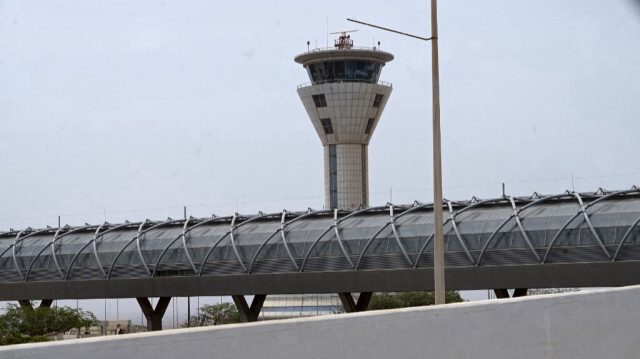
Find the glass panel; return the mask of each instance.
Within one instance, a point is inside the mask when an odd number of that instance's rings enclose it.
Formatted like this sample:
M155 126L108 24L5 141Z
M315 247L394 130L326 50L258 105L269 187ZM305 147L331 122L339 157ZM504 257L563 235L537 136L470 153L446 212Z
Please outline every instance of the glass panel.
M367 66L367 62L363 61L357 61L356 64L356 79L359 80L368 80L371 78L367 76L367 72L366 68Z
M345 78L347 81L356 79L356 61L346 61L345 64Z
M347 61L331 61L319 62L307 65L307 70L310 80L314 83L354 81L373 83L377 83L382 66L383 65L373 62L349 60Z
M336 61L332 64L334 64L335 78L337 80L344 80L345 78L345 62L343 61Z

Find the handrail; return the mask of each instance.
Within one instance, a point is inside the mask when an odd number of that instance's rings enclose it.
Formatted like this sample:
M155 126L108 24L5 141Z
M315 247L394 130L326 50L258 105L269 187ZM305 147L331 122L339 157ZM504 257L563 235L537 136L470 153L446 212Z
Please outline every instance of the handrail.
M391 83L384 81L380 81L374 82L363 79L340 79L338 80L328 80L322 81L308 82L302 83L297 86L297 90L298 89L311 86L326 84L331 83L366 83L380 85L390 87L394 87Z

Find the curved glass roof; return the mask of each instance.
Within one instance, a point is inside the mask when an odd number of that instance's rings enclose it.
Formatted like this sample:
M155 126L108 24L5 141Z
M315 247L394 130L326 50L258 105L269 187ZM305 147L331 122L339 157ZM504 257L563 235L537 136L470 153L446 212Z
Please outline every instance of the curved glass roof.
M115 224L107 223L86 226L19 230L0 233L0 282L137 278L169 276L202 276L236 274L336 271L362 271L374 269L406 269L433 266L433 204L416 203L402 206L388 205L351 212L339 210L331 211L286 212L248 216L237 214L232 216ZM450 267L489 266L640 260L640 189L634 187L629 190L612 192L601 190L591 193L566 193L552 196L504 197L495 199L445 203L445 263Z

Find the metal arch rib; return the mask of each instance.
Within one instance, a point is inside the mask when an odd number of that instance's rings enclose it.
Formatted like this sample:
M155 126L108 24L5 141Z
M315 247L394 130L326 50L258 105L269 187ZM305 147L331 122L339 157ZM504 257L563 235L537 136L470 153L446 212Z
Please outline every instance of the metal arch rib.
M12 250L12 255L14 264L19 275L22 281L26 278L22 275L22 270L19 265L17 259L17 247L18 243L23 241L25 239L34 235L45 232L50 231L50 229L45 229L37 231L33 231L30 227L19 232L14 240L14 244L10 247ZM30 232L23 237L22 238L22 234L26 232Z
M334 222L338 223L339 224L346 220L351 218L352 217L365 213L374 211L382 209L384 209L388 206L378 206L376 207L366 208L352 212L338 220L337 217L339 210L337 209L334 210Z
M541 263L546 263L547 259L557 240L564 231L572 221L576 218L582 213L583 214L589 228L599 245L606 255L608 259L611 259L611 256L605 248L596 232L591 223L587 213L587 209L599 202L608 198L630 192L636 190L629 190L625 191L622 191L603 196L595 200L585 207L579 194L574 192L572 194L578 201L580 208L578 212L577 212L565 222L558 232L554 236L547 249Z
M128 242L122 248L118 253L111 264L108 271L106 279L110 279L113 270L119 258L129 245L130 245L135 241L138 245L138 253L145 269L146 269L149 276L152 275L146 264L142 255L141 248L139 247L140 243L139 240L140 236L144 234L149 231L161 226L182 221L183 220L169 220L164 222L158 223L154 223L148 220L147 220L140 223L137 235ZM148 228L143 231L142 228L148 224L154 224Z
M7 252L12 249L13 245L12 243L11 245L4 249L5 250L1 253L0 254L0 258Z
M235 226L235 222L237 218L237 212L233 217L230 225L229 236L230 234L230 239L232 246L232 248L238 261L243 269L243 272L246 272L247 270L236 246L235 241L234 235L233 233L236 228Z
M400 240L394 221L395 221L395 217L393 211L394 208L392 204L390 206L391 228L397 243L401 250L409 266L412 267L414 263L411 260L407 253L405 248Z
M96 226L86 225L88 226L74 228L60 235L59 233L60 229L56 232L51 242L52 257L57 268L60 274L62 279L67 279L61 268L57 259L56 248L56 242L60 239L70 234L81 230L85 230Z
M187 229L187 233L199 227L212 222L216 222L230 219L233 217L229 216L228 217L212 218L198 223L192 226ZM200 270L195 271L197 275L201 275L202 270L204 266L204 263L211 253L215 245L207 253ZM230 232L228 232L221 238L224 238Z
M97 262L99 268L105 278L107 277L107 273L105 272L99 257L97 250L97 239L101 237L105 233L109 231L109 228L103 233L100 232L102 228L108 226L108 224L105 220L105 222L99 226L94 234L94 236L90 242L92 245L94 256ZM81 249L73 258L67 271L67 280L71 269L77 258L82 251Z
M24 280L26 282L28 282L30 274L31 271L34 264L37 259L49 246L44 246L37 254L33 260L31 262L27 271L27 273Z
M396 217L394 214L394 209L393 204L389 203L388 206L389 206L390 220L386 223L368 240L363 249L358 259L358 261L355 267L355 270L359 270L360 265L365 255L367 250L372 243L375 239L387 226L391 225L393 233L397 243L409 265L409 266L413 266L414 263L411 261L405 249L400 240L396 230L394 221ZM403 214L413 209L415 210L418 207L415 207L403 212Z
M514 217L516 221L518 227L522 235L531 251L534 255L537 261L540 262L540 258L524 229L519 216L519 212L517 211L517 207L512 197L510 195L509 199L512 205L512 206L514 213Z
M299 271L299 268L286 241L286 237L284 233L285 227L291 223L302 217L306 217L310 215L316 214L315 212L303 214L298 216L294 218L289 221L285 222L287 211L283 210L281 218L281 226L275 231L261 244L256 253L252 259L248 272L249 274L252 273L254 265L259 255L262 250L271 239L279 232L281 233L281 237L287 253L296 271Z
M232 246L232 248L238 261L243 269L243 272L247 273L247 269L240 255L235 242L234 231L238 228L247 224L253 221L269 216L269 214L262 214L248 219L242 222L235 226L235 222L239 216L239 214L235 213L231 220L230 229L228 233L230 235L230 239ZM204 266L204 261L202 266L201 271Z
M298 221L306 218L309 217L325 214L330 214L333 212L330 210L317 210L319 211L314 211L305 213L290 220L285 223L285 227L286 227Z
M64 279L64 280L68 280L70 274L70 270L76 259L79 255L82 252L91 244L93 240L91 240L85 244L74 256L72 260L72 261L67 269ZM103 270L102 270L103 272L105 271Z
M432 233L425 242L420 251L417 258L416 257L416 261L414 265L414 269L418 267L422 256L428 245L433 238L434 237L434 233ZM443 228L448 222L449 224L450 219L448 219L443 223Z
M494 199L481 200L477 202L472 203L464 207L458 211L454 213L454 217L476 207L490 203L495 203L504 200L503 198L492 198Z
M105 232L100 232L102 228L108 225L106 221L102 225L97 228L93 238L91 241L92 245L93 252L99 268L105 278L107 277L107 273L105 271L101 262L98 254L97 245L98 238L102 238L103 235L112 230L116 228L120 228L122 226L118 226L114 228L110 228L104 231ZM67 276L68 276L75 261L77 257L81 252L81 250L72 260L69 267L67 271Z
M623 236L620 242L612 259L612 262L616 260L625 242L630 235L633 231L636 226L640 223L640 217L638 217L633 223Z
M283 212L281 222L281 230L280 232L285 249L296 271L300 270L288 245L286 238L285 229L286 223L285 221L287 212L284 209Z
M139 227L137 236L134 238L136 242L137 250L140 259L143 265L149 276L153 275L145 261L142 253L141 246L141 236L154 229L163 226L170 224L182 222L184 220L176 220L170 219L160 223L154 223L148 220L141 223ZM146 224L154 224L148 228L143 230L143 229ZM110 269L111 274L111 270L115 264L115 259Z
M114 268L117 261L126 248L130 245L136 240L137 236L128 241L118 253L114 259L114 260L110 266L106 279L110 279L113 269Z
M189 219L186 219L183 227L183 231L181 235L183 247L187 258L195 274L196 272L197 274L197 270L189 252L188 249L186 241L186 236L189 231L188 229L188 225L189 221L193 220L193 217L189 217ZM153 275L151 276L155 277L156 269L159 263L159 259L154 266ZM163 255L173 243L171 243L171 244L167 246L161 255Z
M55 241L67 235L77 231L89 228L94 226L89 226L73 228L67 226L58 228L55 233L50 244L43 247L39 252L34 258L29 265L25 279L25 282L28 282L32 269L36 261L39 257L48 247L52 246L53 256L54 262L62 278L64 278L64 275L58 263L57 258L55 252ZM70 229L62 235L60 235L60 231L64 229Z
M604 244L595 230L595 229L592 224L588 215L587 210L584 205L580 195L578 193L574 193L579 202L580 203L581 211L588 226L598 244L601 248L609 260L610 258L611 260L611 256L610 254L604 245ZM590 207L594 204L592 203L591 203L589 207ZM606 197L606 196L601 198L601 200Z
M256 252L256 254L253 258L247 273L251 274L256 260L258 255L266 244L280 231L283 229L279 228L271 234L260 246Z
M540 258L530 241L520 221L519 217L519 213L527 207L544 200L549 199L545 197L528 204L519 210L518 210L512 197L510 195L508 198L512 206L513 212L510 216L501 223L492 233L483 247L476 263L476 266L479 266L490 244L502 228L513 218L515 218L516 223L522 235L530 249L536 258L538 262L540 262Z
M483 200L476 202L472 203L461 209L453 214L453 218L462 213L473 208L483 205L483 204L497 202L502 200L502 198ZM422 256L428 245L433 238L435 233L432 233L422 247L419 253L413 268L418 268ZM450 218L444 221L443 226L444 226L452 220ZM425 207L429 205L425 205L420 207ZM433 206L433 204L430 205Z
M390 223L391 225L391 221L389 221L383 225L367 242L364 247L356 265L355 270L359 270L360 265L362 260L366 253L366 252L373 241Z
M575 195L579 202L580 203L581 211L589 228L593 235L596 240L608 259L612 259L610 254L604 245L604 244L595 230L595 229L592 224L588 215L587 210L584 205L580 196L577 192ZM590 207L594 204L592 203L591 203L589 207ZM603 196L601 199L604 198Z
M300 272L303 272L309 257L311 253L315 247L326 234L334 228L335 224L333 225L332 225L328 228L312 243L303 260L303 262L300 268Z
M204 268L208 259L214 250L220 242L230 234L230 231L227 231L221 238L217 240L215 244L211 247L203 259L202 264L199 271L198 272L198 276L201 276Z
M11 245L12 251L12 255L14 264L19 275L22 281L24 278L21 272L21 270L18 264L16 251L16 247L21 236L24 232L29 231L32 229L28 228L19 232L14 240L14 242L12 246Z
M339 232L339 228L338 226L339 222L337 218L338 212L337 208L334 213L334 225L333 227L335 232L336 238L338 241L339 246L343 254L347 260L352 269L354 269L355 268L349 256L343 243L342 242Z
M223 221L230 220L234 217L232 216L227 216L223 217L215 217L204 220L195 224L190 227L188 227L186 231L187 233L197 228L210 223L215 222L219 222Z
M153 271L151 275L152 278L156 276L158 266L161 260L170 247L184 235L180 234L167 245L163 250L159 256L158 259L155 264L154 267ZM194 273L198 273L197 272L194 268Z
M306 262L308 256L313 248L317 243L322 236L332 228L334 229L335 233L340 249L350 265L352 269L357 270L362 257L362 253L357 261L358 265L354 266L346 250L339 234L339 224L346 220L350 218L364 213L371 212L377 210L384 209L388 206L376 206L378 207L365 208L351 213L340 219L337 218L338 214L338 209L334 209L334 225L322 234L312 245L308 253L303 262L303 269ZM368 243L363 251L364 252L370 243L369 242L373 240L374 236ZM402 252L404 252L404 249L400 243ZM389 204L392 209L393 205Z
M52 257L55 265L62 278L64 278L64 275L57 259L55 248L55 242L57 239L62 229L69 228L65 226L58 229L54 235L50 245L52 250Z
M141 248L140 240L140 236L144 233L146 233L147 232L142 232L145 225L151 223L148 219L145 221L141 222L141 223L138 229L136 237L134 238L136 242L137 251L139 255L139 257L144 267L148 274L148 275L152 275L144 259ZM116 257L110 268L108 278L110 277L112 269L114 266L120 254L126 247L126 245Z
M105 222L97 228L93 238L90 242L92 244L94 256L97 262L98 266L106 279L108 278L108 274L105 271L101 262L99 258L97 247L98 238L102 238L106 234L117 229L133 225L136 225L136 223L131 224L127 223L119 225L109 228L102 232L101 231L103 227L107 227L109 224ZM71 271L71 269L82 250L74 256L67 270L67 276L64 280L68 280L68 277Z
M452 227L454 231L459 242L463 248L464 251L472 264L475 262L466 245L461 237L461 236L457 228L457 225L455 221L455 216L456 216L453 211L451 201L447 200L446 202L449 210L450 216L450 220L452 224Z
M1 259L3 255L4 257L4 254L8 252L8 251L13 249L14 244L12 244L6 248L1 252L3 253L0 253L0 259Z

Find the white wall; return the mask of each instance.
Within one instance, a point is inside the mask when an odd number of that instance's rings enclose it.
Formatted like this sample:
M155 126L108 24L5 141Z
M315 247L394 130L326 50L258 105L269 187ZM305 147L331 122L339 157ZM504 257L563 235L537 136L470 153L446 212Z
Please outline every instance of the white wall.
M640 354L640 313L637 302L640 297L640 287L627 287L611 290L456 304L439 307L417 308L331 316L322 318L312 318L149 333L7 347L0 348L0 358L93 358L181 358L325 358L329 357L346 358L621 358L637 358Z

